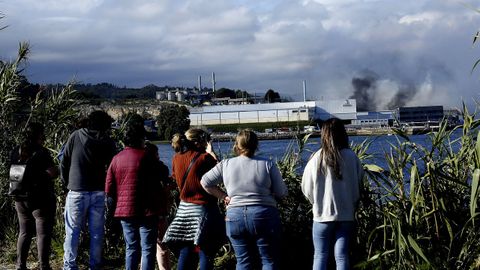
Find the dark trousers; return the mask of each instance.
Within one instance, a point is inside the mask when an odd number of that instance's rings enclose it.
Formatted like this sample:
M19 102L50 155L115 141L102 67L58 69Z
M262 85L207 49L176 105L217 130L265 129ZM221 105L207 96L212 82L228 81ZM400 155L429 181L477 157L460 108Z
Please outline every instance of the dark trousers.
M17 258L16 267L20 270L27 269L27 259L30 246L32 239L36 232L37 251L38 251L39 266L41 270L51 269L49 263L50 249L55 216L56 207L55 198L43 198L36 202L32 200L16 201L15 204L19 222L19 231L17 243Z

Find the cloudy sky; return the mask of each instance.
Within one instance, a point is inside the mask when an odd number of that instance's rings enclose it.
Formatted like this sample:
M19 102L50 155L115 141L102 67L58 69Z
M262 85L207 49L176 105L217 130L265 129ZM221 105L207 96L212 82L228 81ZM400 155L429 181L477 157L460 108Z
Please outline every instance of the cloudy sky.
M148 84L196 87L198 75L202 76L203 85L211 87L211 73L216 72L217 86L264 94L270 88L297 101L303 99L302 80L307 82L307 99L347 98L353 96L363 96L370 108L383 109L394 103L406 105L445 105L458 106L464 99L468 104L480 98L480 69L471 74L471 68L480 54L480 44L472 46L473 37L480 25L480 13L473 10L480 4L473 0L209 0L80 0L0 0L0 11L5 17L0 24L9 26L0 32L0 59L13 59L20 41L29 41L32 51L26 73L30 81L41 83L65 83L72 79L85 83L110 82L120 86L140 87Z

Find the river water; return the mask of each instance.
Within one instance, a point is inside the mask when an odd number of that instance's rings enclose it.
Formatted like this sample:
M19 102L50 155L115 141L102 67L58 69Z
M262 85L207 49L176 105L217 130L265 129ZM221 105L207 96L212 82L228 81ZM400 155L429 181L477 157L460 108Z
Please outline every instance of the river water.
M370 146L367 152L368 153L373 155L373 159L368 161L368 163L373 163L385 168L386 164L384 156L386 152L390 152L390 144L397 145L397 140L403 141L403 139L393 135L389 136L384 135L380 136L352 136L348 139L355 144L359 144L365 140L370 140L371 142ZM259 149L256 155L280 161L290 147L294 147L298 149L296 141L293 139L286 139L284 140L262 140L259 144ZM214 150L220 158L231 157L232 153L233 141L222 142L214 140L213 145ZM174 152L169 144L158 144L160 158L171 170L171 162ZM306 161L313 152L317 151L320 147L320 138L310 138L307 142L305 149L302 154L302 160ZM409 137L412 142L427 147L431 146L431 141L429 135L411 135ZM459 131L453 136L458 137L461 131Z

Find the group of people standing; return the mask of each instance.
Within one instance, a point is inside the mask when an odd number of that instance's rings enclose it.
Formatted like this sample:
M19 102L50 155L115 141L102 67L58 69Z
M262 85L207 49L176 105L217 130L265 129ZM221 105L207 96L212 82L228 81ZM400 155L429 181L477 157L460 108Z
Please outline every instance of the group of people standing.
M55 216L56 204L53 181L60 173L63 183L68 190L64 211L65 233L63 269L79 269L77 262L80 234L87 226L90 240L89 269L101 269L106 208L114 208L114 217L120 220L125 242L125 269L153 270L157 259L159 269L170 269L168 246L178 257L177 269L212 269L215 255L228 236L237 260L236 269L280 269L281 222L277 202L288 195L287 187L274 161L256 156L259 142L254 131L247 129L238 132L233 149L237 156L219 161L213 150L209 134L201 129L191 128L183 134L175 134L172 139L172 146L176 152L172 161L172 172L159 160L157 147L145 141L145 131L142 123L134 122L127 124L124 134L124 149L118 153L109 133L112 119L103 110L90 113L86 126L73 132L65 145L58 170L48 150L42 146L45 138L42 124L31 123L26 131L24 142L12 152L12 163L22 159L36 165L32 169L38 191L25 198L16 198L15 204L20 226L17 248L17 270L25 270L30 243L36 230L40 266L42 270L51 269L49 262L50 246ZM338 269L349 269L348 251L350 239L354 230L354 210L359 197L363 169L358 158L349 146L344 126L339 119L331 119L324 123L322 129L322 148L313 155L305 167L301 187L304 194L313 205L313 217L314 269L326 269L330 248L333 244ZM179 202L174 219L168 224L170 190L178 188ZM219 200L227 207L225 215L219 210Z

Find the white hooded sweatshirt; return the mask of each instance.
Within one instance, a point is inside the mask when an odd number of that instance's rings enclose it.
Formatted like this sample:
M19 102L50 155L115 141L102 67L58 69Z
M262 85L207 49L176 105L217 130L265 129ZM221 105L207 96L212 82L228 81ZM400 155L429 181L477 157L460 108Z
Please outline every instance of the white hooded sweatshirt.
M328 167L324 175L320 169L320 155L321 149L314 154L305 167L301 185L302 191L307 198L313 205L313 220L317 222L346 221L354 221L354 216L355 208L360 196L360 187L361 181L364 175L364 171L359 159L351 149L343 149L340 151L342 159L340 160L341 173L343 177L341 180L335 178L332 168ZM326 166L323 161L323 166Z

